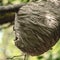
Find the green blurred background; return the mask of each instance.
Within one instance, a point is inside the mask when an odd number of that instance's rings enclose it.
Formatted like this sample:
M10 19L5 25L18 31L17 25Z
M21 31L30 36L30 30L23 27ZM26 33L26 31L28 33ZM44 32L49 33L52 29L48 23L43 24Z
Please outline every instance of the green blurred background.
M0 60L23 60L24 56L20 56L22 55L22 52L15 46L14 41L15 37L14 36L13 26L8 27L6 28L2 28L8 26L9 24L8 22L7 24L1 25L0 28ZM60 60L60 39L56 44L56 45L52 47L52 49L43 54L39 56L32 56L34 57L31 56L27 59L30 60ZM28 2L33 0L0 0L0 5L4 5L13 4L18 4L19 3L20 4L22 2Z

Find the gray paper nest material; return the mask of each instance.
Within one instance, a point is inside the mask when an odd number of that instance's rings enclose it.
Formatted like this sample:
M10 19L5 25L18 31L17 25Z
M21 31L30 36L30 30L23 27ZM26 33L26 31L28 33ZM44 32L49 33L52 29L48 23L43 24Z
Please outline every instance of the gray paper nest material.
M15 19L15 26L14 26L16 38L15 43L15 45L25 53L30 54L28 55L36 56L42 54L50 49L51 49L52 46L56 44L55 43L59 40L60 34L59 36L60 30L60 8L59 10L58 6L54 6L56 5L49 2L36 2L34 3L32 2L27 4L21 8L20 9L18 12L17 14L16 12Z

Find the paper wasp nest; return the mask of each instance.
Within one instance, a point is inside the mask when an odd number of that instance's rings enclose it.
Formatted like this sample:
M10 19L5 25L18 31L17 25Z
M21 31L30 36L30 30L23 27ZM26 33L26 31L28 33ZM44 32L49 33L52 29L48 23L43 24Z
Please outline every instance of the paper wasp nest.
M59 8L58 10L58 7L53 4L49 2L34 2L36 3L31 2L27 4L21 8L20 9L16 14L15 17L15 26L14 26L16 38L15 41L15 45L21 50L25 53L29 54L30 55L34 56L42 54L50 49L51 49L52 46L56 44L55 43L59 40L59 35L60 31L59 33L60 29L60 15L59 17L60 13L59 14L60 10Z

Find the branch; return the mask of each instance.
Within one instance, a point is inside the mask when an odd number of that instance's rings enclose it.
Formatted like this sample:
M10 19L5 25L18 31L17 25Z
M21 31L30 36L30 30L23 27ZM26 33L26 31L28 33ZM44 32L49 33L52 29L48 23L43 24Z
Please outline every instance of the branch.
M4 6L0 6L0 14L7 12L17 12L19 9L20 8L26 4L27 3L22 3L20 4L12 5Z
M8 23L13 23L15 18L15 13L10 12L12 13L8 12L10 13L5 13L0 15L0 25Z
M15 16L15 11L16 13L19 9L20 8L26 4L27 3L22 3L20 4L12 5L4 6L0 6L0 25L10 22L11 24L14 20Z

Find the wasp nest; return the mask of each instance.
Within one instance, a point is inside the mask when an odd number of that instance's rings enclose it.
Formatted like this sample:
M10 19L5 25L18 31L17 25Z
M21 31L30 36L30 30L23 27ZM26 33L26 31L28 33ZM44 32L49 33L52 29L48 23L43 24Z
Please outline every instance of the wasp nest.
M59 40L60 26L60 12L59 14L60 10L56 5L55 7L55 4L48 2L43 2L45 1L41 2L43 1L39 2L33 2L35 3L31 2L20 8L20 10L16 13L15 18L15 26L14 26L16 38L15 41L15 45L25 53L30 54L28 55L36 56L42 54L50 49L51 49L52 46L56 44L55 43Z

